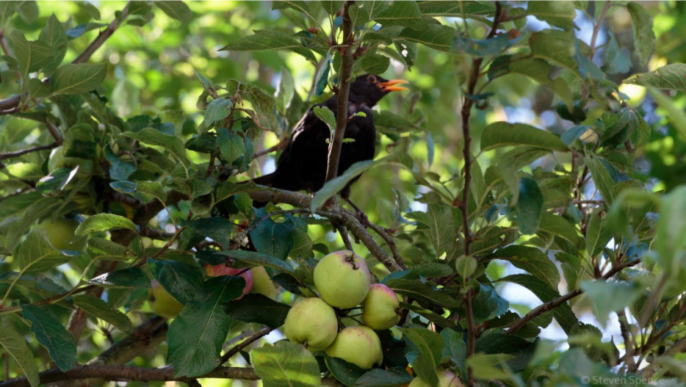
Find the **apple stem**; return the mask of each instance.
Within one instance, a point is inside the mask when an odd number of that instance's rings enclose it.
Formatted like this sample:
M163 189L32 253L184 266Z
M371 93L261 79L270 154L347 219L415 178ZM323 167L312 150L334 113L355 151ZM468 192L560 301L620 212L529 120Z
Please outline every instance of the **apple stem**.
M354 257L354 253L349 253L351 254L347 255L346 254L345 261L351 264L354 271L359 269L359 266L356 265Z

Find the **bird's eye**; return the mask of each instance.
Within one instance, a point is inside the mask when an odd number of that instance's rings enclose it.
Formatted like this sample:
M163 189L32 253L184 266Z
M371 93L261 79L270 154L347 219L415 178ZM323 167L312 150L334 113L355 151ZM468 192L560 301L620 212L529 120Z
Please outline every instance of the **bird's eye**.
M377 78L373 75L369 75L367 78L367 80L371 83L377 83Z

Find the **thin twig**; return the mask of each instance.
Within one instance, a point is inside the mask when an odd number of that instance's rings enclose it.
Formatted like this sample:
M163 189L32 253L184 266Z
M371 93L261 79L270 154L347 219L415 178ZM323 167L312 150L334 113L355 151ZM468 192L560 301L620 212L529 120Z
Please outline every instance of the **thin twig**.
M246 347L256 341L272 332L276 328L265 327L242 342L229 350L221 357L220 364L224 364L232 357Z
M342 62L339 74L340 83L338 88L336 129L334 135L329 151L326 178L327 182L337 177L339 163L348 116L348 100L353 61L351 47L354 39L352 22L349 15L349 8L352 2L347 0L343 5L344 10L342 15L343 21L343 42L344 46L342 52Z
M503 333L508 334L513 334L525 326L530 321L534 318L546 312L558 307L568 301L582 294L584 290L578 289L575 290L555 299L545 303L535 308L511 325L509 329ZM636 265L640 262L639 258L616 266L609 271L598 280L606 280L610 278L627 267L631 267Z
M354 252L351 241L346 228L340 224L335 224L334 222L333 226L338 232L340 234L345 246L347 250Z
M2 160L21 156L30 153L43 150L51 149L56 147L59 145L55 142L47 145L39 146L34 147L17 151L0 154L0 160Z

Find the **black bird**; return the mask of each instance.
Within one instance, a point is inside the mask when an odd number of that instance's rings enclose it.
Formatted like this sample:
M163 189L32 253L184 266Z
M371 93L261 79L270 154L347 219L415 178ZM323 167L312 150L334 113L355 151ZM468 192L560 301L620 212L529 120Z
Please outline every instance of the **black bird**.
M276 170L272 173L252 180L257 184L293 191L304 190L315 192L324 185L327 171L330 131L328 126L314 114L313 108L326 105L336 116L337 110L337 96L333 96L325 102L315 105L308 110L292 131L292 135L286 147L277 161ZM343 142L338 171L339 176L356 162L373 159L375 152L376 131L371 108L390 92L395 91L407 90L407 88L397 85L408 82L404 80L387 80L372 74L365 74L357 77L350 87L348 102L348 120L344 138L355 140L351 142ZM361 215L361 211L349 200L350 188L357 178L348 183L341 193L342 197ZM360 112L365 113L365 117L355 114Z

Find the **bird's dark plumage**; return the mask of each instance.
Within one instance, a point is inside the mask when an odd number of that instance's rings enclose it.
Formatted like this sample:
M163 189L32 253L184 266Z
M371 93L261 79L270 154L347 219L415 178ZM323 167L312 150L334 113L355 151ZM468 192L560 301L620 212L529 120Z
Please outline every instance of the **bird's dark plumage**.
M330 131L327 125L315 115L313 109L318 106L327 106L336 116L338 101L334 95L326 101L310 108L294 128L289 142L278 160L275 172L252 180L258 184L294 191L303 190L314 192L318 190L324 185L327 168ZM405 82L400 80L388 81L375 75L366 74L359 76L350 86L348 102L348 121L345 132L345 138L355 140L351 142L343 142L339 165L338 176L356 162L374 159L376 133L371 108L389 92L406 89L395 85ZM350 186L356 179L348 184L341 193L347 199ZM366 117L353 114L364 112Z

